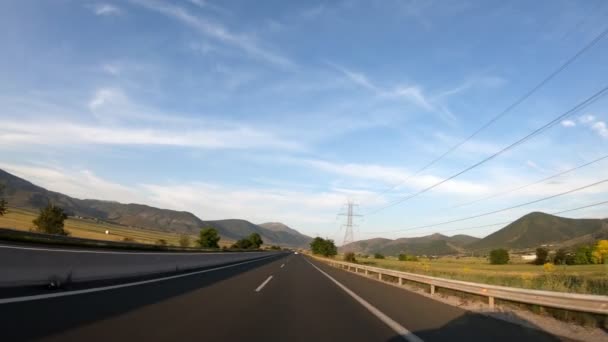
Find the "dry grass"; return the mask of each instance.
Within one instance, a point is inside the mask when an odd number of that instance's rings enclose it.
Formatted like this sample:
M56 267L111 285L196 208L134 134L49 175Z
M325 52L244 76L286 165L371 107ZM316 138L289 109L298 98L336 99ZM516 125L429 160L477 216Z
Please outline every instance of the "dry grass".
M522 263L513 263L505 265L490 265L485 258L442 258L434 260L422 259L418 262L408 261L399 261L393 258L381 259L370 259L358 258L358 263L384 268L445 278L488 284L533 289L592 294L608 295L608 265L563 265L556 266L554 271L548 272L541 266Z
M92 239L106 241L122 241L126 238L131 239L135 242L149 244L155 244L159 239L163 239L167 241L169 245L179 246L179 234L148 229L136 228L103 222L96 222L92 220L82 219L70 218L65 221L65 229L74 237ZM34 229L32 221L38 214L35 212L26 210L10 208L8 212L5 216L0 216L0 227L9 228L26 231ZM235 241L220 240L220 247L225 246L229 246ZM194 241L199 237L191 234L190 238L192 246L194 246ZM107 229L110 234L104 234Z

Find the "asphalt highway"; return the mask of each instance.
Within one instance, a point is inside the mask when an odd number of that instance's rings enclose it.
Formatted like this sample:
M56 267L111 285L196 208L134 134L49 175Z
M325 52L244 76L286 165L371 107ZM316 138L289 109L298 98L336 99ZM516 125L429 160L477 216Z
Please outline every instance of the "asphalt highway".
M190 275L101 291L23 301L0 302L0 341L42 340L49 341L458 341L557 341L562 339L543 332L466 311L399 288L336 269L301 255L285 254L259 260L218 267Z

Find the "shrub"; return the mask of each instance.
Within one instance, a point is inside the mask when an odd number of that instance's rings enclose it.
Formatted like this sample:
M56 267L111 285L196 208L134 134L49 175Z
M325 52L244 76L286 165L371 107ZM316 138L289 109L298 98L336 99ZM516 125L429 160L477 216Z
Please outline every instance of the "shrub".
M63 210L63 209L52 204L48 204L45 208L41 209L38 217L32 221L37 228L37 230L48 234L65 235L69 235L64 229L64 222L67 218L67 214Z
M490 263L495 265L499 265L506 264L509 262L509 255L507 250L503 249L495 249L490 252Z
M548 250L544 248L537 248L536 251L536 255L535 264L540 265L542 265L546 263L547 262L548 254Z
M258 233L251 233L247 239L251 242L252 246L252 248L259 248L263 243L263 241L261 237Z
M337 248L335 245L333 240L329 239L324 239L316 236L310 244L311 250L313 254L322 255L328 257L337 255Z
M220 237L216 229L212 228L206 228L200 230L198 243L201 248L219 248L218 242L220 241Z
M125 242L134 242L134 239L130 237L124 237L122 241Z
M190 238L189 236L184 234L185 235L181 235L179 239L179 245L182 247L189 247L191 243Z
M242 239L237 241L231 246L231 248L236 249L250 249L254 247L249 239Z
M7 210L7 204L6 200L2 197L4 190L4 184L0 184L0 216L2 216L6 214Z
M244 249L258 249L263 243L263 241L261 237L258 233L252 233L246 238L237 241L236 243L231 246L231 248Z
M403 254L399 254L398 259L398 260L403 261L418 261L418 260L417 256L413 255Z
M553 263L558 265L562 265L566 263L567 253L565 249L559 248L561 249L558 249L553 259Z
M386 257L383 254L379 253L375 253L374 256L375 259L383 259Z
M592 255L593 251L591 247L587 246L580 246L582 247L578 247L575 253L574 258L574 264L579 265L583 265L592 263Z
M162 246L167 246L168 244L168 242L164 239L158 239L156 242L157 245Z
M599 264L608 263L608 240L599 240L593 250L592 256L592 260L594 263Z
M354 252L346 252L344 255L344 260L348 262L351 262L356 263L357 261Z
M555 270L556 269L554 264L552 263L545 263L543 266L543 270L547 273L553 273Z

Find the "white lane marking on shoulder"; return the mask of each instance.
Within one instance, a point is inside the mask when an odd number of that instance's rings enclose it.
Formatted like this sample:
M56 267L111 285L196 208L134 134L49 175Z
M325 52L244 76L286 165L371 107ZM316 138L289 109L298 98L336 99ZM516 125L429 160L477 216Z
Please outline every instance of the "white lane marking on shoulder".
M270 256L262 258L243 262L235 264L197 271L171 276L135 282L95 288L62 292L58 293L35 295L0 299L0 304L12 303L60 297L82 294L98 292L134 286L158 282L174 279L215 271L238 266L250 263L267 259L274 256Z
M260 285L255 289L255 292L260 292L263 288L273 277L272 275L270 276Z
M284 264L283 264L279 267L282 268L286 265Z
M0 245L0 248L9 249L25 250L42 251L54 252L77 253L106 254L124 254L147 255L202 255L221 254L226 252L142 252L130 251L132 252L124 251L98 251L94 250L70 249L54 249L50 248L30 247L12 246L4 245Z
M384 323L388 326L394 331L402 338L407 341L412 342L422 342L424 341L415 335L375 307L342 284L308 260L309 259L304 258L307 262L324 275L353 298Z

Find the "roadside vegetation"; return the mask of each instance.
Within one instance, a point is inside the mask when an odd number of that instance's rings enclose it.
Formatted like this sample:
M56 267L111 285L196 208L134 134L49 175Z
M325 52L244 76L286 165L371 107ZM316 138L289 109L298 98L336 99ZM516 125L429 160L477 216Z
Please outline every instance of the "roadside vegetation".
M0 216L4 216L6 214L8 210L8 206L7 202L4 197L4 190L5 186L4 184L0 184Z
M503 249L495 249L490 252L490 263L494 265L503 265L508 263L510 258L509 259L509 254L507 250Z
M63 210L63 209L51 203L49 203L46 207L41 209L37 218L35 218L32 222L36 228L37 231L48 234L61 235L66 236L70 234L64 229L64 221L68 218L67 214Z
M199 235L198 245L202 248L219 248L219 244L220 238L218 231L214 228L202 228Z
M311 250L313 254L319 255L327 257L334 257L337 253L337 248L333 240L329 239L324 239L316 236L310 244Z
M246 238L239 240L231 246L231 248L236 249L259 249L263 243L263 241L261 237L258 233L252 233Z
M608 263L604 264L598 262L608 262L608 240L601 240L593 247L585 250L588 255L596 255L595 260L599 263L578 264L554 263L556 258L561 259L560 253L549 253L543 264L537 264L523 260L516 256L510 257L508 263L492 264L484 257L451 257L429 258L402 254L397 257L388 256L384 259L368 259L361 255L356 255L358 263L378 267L450 279L504 286L532 289L591 294L608 295ZM503 252L496 253L500 262L504 261ZM346 255L340 255L338 258L346 261Z
M123 242L156 245L158 240L163 239L167 242L168 246L181 246L180 241L184 235L143 228L126 226L84 218L68 217L64 222L64 230L69 233L70 237L82 238L103 241ZM13 208L9 208L5 214L0 216L0 227L10 228L16 230L37 232L37 228L32 222L38 215L38 213L28 210ZM227 247L233 244L235 240L226 240L222 239L219 243L219 247ZM191 242L190 247L193 247L199 236L195 235L186 235Z

